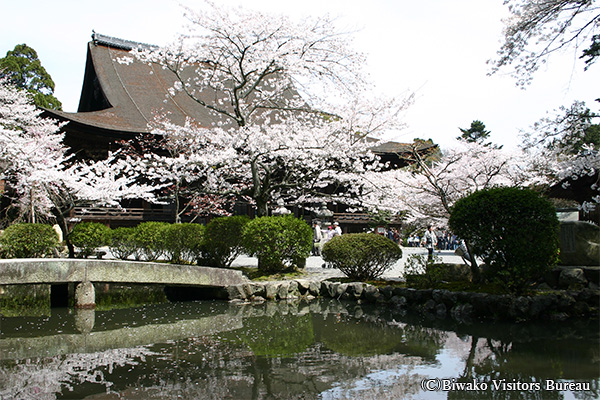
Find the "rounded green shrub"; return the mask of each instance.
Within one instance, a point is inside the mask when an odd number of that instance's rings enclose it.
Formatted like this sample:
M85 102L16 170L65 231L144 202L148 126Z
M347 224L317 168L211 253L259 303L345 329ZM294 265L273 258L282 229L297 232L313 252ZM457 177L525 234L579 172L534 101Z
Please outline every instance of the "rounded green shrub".
M43 224L23 223L10 225L0 236L0 247L4 256L8 258L37 258L52 255L59 245L58 235L50 225Z
M137 248L134 235L135 231L133 227L119 227L111 230L110 237L109 247L112 254L119 259L124 260L135 254Z
M304 221L291 216L267 216L253 219L245 225L242 234L242 241L246 252L250 255L258 257L258 269L265 273L281 272L288 266L303 266L305 260L310 254L312 247L312 228Z
M205 238L203 246L203 261L209 266L224 268L230 267L232 263L244 250L241 233L246 225L250 220L249 216L243 215L236 216L220 217L213 219L206 225Z
M531 190L525 189L503 187L478 191L456 202L452 210L449 222L450 228L460 237L468 242L473 253L482 258L489 269L489 278L502 282L509 291L520 293L534 280L540 277L556 263L559 248L558 241L558 230L559 224L554 207L550 202Z
M80 255L84 258L86 258L93 254L97 248L108 245L110 240L110 228L103 224L95 222L83 222L76 225L75 226L69 235L69 239L73 245L80 249Z
M365 281L377 279L386 271L392 267L402 256L402 251L398 245L391 240L383 236L371 233L358 233L356 234L347 234L334 237L323 246L322 253L323 260L341 271L349 278L360 281Z
M147 221L137 225L134 229L134 238L137 249L135 256L137 260L144 259L147 261L155 261L161 258L165 254L166 248L166 234L169 224L164 222Z
M165 255L172 263L190 263L196 261L200 257L203 241L205 228L203 225L192 223L176 223L168 226L166 230L165 245Z

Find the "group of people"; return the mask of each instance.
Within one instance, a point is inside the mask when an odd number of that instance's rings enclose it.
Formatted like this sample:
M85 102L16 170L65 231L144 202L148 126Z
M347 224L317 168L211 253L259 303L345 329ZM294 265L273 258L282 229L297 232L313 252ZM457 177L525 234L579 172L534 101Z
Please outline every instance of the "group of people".
M469 257L465 243L456 236L447 231L442 231L436 232L431 224L429 225L423 237L422 245L428 249L428 259L432 261L434 250L452 250L463 257L469 260ZM460 248L461 252L456 251Z
M387 238L393 241L397 244L400 244L401 242L401 238L400 234L396 228L389 228L391 229L387 230Z
M317 221L313 221L313 245L312 254L317 256L321 256L321 250L324 244L333 238L333 237L342 235L342 230L337 221L327 227L327 230L322 229L321 224Z
M456 250L460 245L460 241L457 236L448 231L444 230L436 231L432 225L429 225L423 236L413 235L409 236L406 241L409 247L423 247L427 248L430 260L433 256L434 250ZM318 221L313 221L313 245L312 254L316 256L320 256L323 245L336 236L342 235L342 231L338 222L335 222L324 230ZM392 228L381 232L374 230L375 233L383 234L390 239L400 245L402 240L397 228Z
M435 247L438 250L455 250L460 246L460 241L458 237L450 232L445 230L435 231L435 228L432 228L435 233L436 237L437 243ZM426 241L425 236L421 237L417 234L407 237L407 246L412 247L426 247Z

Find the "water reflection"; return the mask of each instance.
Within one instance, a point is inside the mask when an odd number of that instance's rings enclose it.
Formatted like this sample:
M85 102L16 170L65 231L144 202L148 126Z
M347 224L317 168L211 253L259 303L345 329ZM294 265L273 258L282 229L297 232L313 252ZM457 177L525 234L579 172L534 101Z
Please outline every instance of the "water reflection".
M157 399L172 398L195 399L403 399L408 398L473 399L561 399L565 398L596 399L599 394L599 336L597 321L552 325L531 324L507 325L474 324L466 326L439 320L422 320L418 317L394 313L384 309L334 301L318 301L309 303L265 303L261 305L235 305L219 302L199 302L155 305L130 309L81 314L66 310L53 310L50 317L0 318L0 399L52 399L56 398L97 399ZM547 380L588 384L587 391L515 390L505 384L544 384ZM467 388L474 390L446 390L425 392L438 378L455 388Z

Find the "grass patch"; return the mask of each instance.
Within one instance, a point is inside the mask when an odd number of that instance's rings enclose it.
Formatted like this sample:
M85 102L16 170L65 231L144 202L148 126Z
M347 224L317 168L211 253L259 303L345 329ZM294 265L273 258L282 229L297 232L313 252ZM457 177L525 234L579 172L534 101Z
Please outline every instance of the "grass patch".
M307 274L304 270L296 268L290 268L278 273L265 275L264 272L255 267L238 267L233 269L240 271L252 281L268 281L287 280L294 279L303 278L307 276Z
M378 287L392 286L397 287L404 287L406 286L404 282L393 280L387 280L381 279L379 280L374 280L364 281L364 283L372 285ZM324 280L331 282L350 283L358 282L354 279L343 277L332 277Z

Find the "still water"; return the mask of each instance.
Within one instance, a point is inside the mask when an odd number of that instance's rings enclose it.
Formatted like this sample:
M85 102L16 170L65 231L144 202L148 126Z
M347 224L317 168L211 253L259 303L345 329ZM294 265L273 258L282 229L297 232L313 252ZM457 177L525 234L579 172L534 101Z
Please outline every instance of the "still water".
M381 308L329 300L291 303L266 303L255 305L238 305L214 301L157 304L118 310L101 311L52 309L49 315L26 317L0 317L0 399L362 399L595 399L599 398L600 358L598 320L550 324L522 324L474 323L466 325L394 312Z

